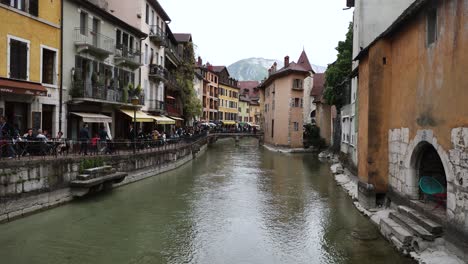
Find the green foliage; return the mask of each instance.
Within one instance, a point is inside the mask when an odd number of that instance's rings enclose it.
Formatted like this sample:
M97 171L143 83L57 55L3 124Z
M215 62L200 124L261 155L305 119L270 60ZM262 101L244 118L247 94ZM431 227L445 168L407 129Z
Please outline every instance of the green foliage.
M349 77L351 73L352 69L352 62L353 32L353 23L350 23L349 26L345 41L340 41L335 49L338 51L337 60L332 64L328 67L325 73L326 75L324 97L329 105L335 105L339 110L345 102L346 98L346 86L345 82Z
M315 125L310 124L306 124L308 125L305 125L305 129L303 137L304 141L304 145L307 147L312 146L317 149L320 150L326 147L326 144L325 139L320 136L320 128Z
M201 115L202 110L202 106L200 101L196 96L193 86L193 80L195 75L195 71L194 67L195 61L193 46L190 42L189 44L186 44L185 49L186 55L180 64L175 74L176 76L177 85L179 88L180 97L182 102L183 108L183 115L185 120L189 120L193 119L193 117Z
M142 91L141 85L140 84L135 88L135 92L134 90L136 96L140 96Z
M100 157L95 157L97 158L82 159L80 162L79 168L79 172L82 173L87 169L99 167L104 166L104 160Z
M126 103L127 101L128 103L129 95L129 88L126 86L123 87L122 96L122 101Z

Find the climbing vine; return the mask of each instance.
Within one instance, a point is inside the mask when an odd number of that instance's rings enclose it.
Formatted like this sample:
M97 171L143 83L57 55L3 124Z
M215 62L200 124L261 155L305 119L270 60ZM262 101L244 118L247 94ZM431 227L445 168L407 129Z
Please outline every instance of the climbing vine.
M176 72L176 79L179 90L182 103L183 107L183 115L186 120L192 120L196 116L200 116L202 112L202 106L200 101L197 97L195 91L193 87L193 80L195 75L195 71L194 67L195 63L194 49L192 43L187 43L184 48L185 52L182 59L180 64Z

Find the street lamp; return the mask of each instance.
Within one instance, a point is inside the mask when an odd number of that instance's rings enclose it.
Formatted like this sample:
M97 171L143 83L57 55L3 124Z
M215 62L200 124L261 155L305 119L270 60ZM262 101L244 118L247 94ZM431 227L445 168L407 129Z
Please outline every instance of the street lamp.
M136 113L137 107L139 104L139 99L136 95L131 98L131 103L134 107L134 111L133 128L133 152L135 155L136 151L136 135L137 137L136 128Z

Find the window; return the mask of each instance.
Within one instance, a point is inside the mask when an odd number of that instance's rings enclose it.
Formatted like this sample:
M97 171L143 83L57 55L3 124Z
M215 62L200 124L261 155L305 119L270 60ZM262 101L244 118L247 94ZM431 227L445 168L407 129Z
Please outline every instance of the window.
M291 101L291 106L294 107L301 107L301 99L299 98L293 98L292 103Z
M156 59L156 64L159 65L159 54L160 53L156 52L156 57L155 55Z
M29 14L30 14L37 17L38 16L39 6L39 0L29 0L29 12L28 10Z
M437 40L437 10L435 9L428 11L427 20L427 44L429 45L433 43Z
M303 87L303 80L299 79L294 79L293 82L293 89L302 89Z
M294 131L299 131L299 123L297 122L293 122L294 127Z
M150 25L154 25L154 20L155 14L154 10L151 10L151 18L150 23L151 21Z
M146 4L145 19L146 24L149 24L149 6L150 5Z
M10 38L9 41L9 78L28 80L29 64L29 42Z
M157 17L157 21L156 26L159 27L159 17Z
M150 50L150 59L149 63L152 64L153 64L153 59L154 51L152 47Z
M238 110L240 112L242 112L241 107L239 107Z
M56 79L56 73L57 75L56 66L57 52L46 48L42 48L42 83L54 85L57 84Z
M88 14L85 12L81 11L80 14L80 33L83 35L87 35L88 19Z
M144 63L147 64L148 64L148 44L145 44L145 50Z
M122 32L118 29L116 31L116 43L117 47L120 47L121 43L121 36Z

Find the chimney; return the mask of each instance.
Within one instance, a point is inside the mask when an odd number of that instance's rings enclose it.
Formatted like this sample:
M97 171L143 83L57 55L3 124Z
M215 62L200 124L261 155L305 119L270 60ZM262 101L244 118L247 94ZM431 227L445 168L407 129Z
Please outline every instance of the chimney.
M198 58L198 63L197 61L198 66L202 66L202 59L199 55Z
M271 67L268 71L268 76L270 76L272 72L272 71Z
M274 62L273 66L274 70L275 73L277 70L277 62Z
M286 69L289 65L289 56L285 56L284 61L284 66Z

